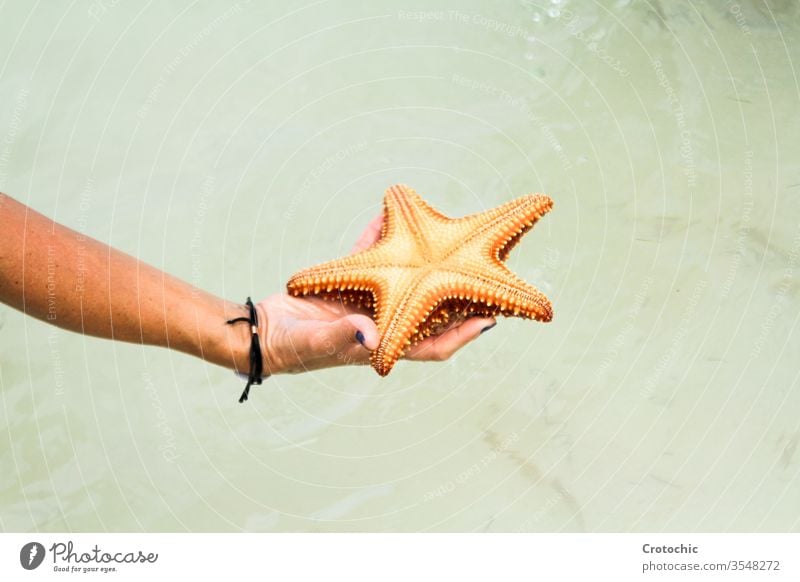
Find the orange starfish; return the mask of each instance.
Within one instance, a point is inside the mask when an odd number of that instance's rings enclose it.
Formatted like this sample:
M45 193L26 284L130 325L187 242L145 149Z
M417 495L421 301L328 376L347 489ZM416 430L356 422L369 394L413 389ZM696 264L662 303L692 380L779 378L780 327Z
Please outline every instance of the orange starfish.
M548 196L540 194L524 196L491 210L457 219L448 218L431 207L412 189L402 184L387 188L384 201L384 220L380 239L370 248L356 254L303 270L292 276L287 285L288 292L296 296L313 294L371 310L380 335L379 346L371 353L371 364L381 377L387 375L408 346L442 330L449 323L473 315L487 316L500 315L534 319L546 322L552 319L551 304L545 295L513 274L504 264L509 252L535 223L552 208L553 202Z

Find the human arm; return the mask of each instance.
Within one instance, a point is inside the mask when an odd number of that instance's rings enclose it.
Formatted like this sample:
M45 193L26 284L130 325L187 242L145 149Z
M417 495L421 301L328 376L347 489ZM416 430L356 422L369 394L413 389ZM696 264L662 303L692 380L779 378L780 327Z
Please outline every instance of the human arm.
M0 194L0 301L39 319L68 330L104 338L171 348L241 372L248 371L249 327L225 325L225 320L248 314L244 306L218 298L131 256L55 222L6 195Z
M249 371L250 328L246 325L225 325L226 320L248 316L244 305L216 297L116 249L59 224L7 196L0 193L0 301L47 322L72 331L105 338L171 348L244 373ZM265 375L291 373L342 365L368 363L370 351L378 346L378 330L369 315L337 303L315 298L294 298L285 293L277 293L256 304ZM444 360L495 323L492 318L472 318L412 347L405 356L411 360ZM380 238L381 216L370 222L353 251L364 250Z

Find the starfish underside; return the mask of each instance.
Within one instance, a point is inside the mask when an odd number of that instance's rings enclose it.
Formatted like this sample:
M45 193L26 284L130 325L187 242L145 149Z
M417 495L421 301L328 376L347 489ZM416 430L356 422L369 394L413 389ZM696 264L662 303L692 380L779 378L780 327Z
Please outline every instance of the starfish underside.
M382 376L387 375L409 346L440 332L450 324L470 316L514 316L547 322L552 319L552 307L546 296L511 272L504 264L509 252L540 218L552 208L553 202L548 196L540 194L527 195L490 210L456 219L448 218L431 207L412 189L402 184L387 188L384 201L384 220L380 239L367 250L301 271L292 276L287 285L288 292L294 296L313 295L371 310L380 336L379 346L371 354L372 367Z

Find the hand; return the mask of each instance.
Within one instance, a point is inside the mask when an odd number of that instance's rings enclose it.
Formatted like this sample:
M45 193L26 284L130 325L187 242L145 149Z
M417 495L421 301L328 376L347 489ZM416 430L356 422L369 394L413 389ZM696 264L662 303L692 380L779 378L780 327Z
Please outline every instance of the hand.
M364 312L335 302L313 297L294 297L284 293L272 295L258 304L265 354L265 374L294 373L349 364L365 364L369 362L370 351L376 349L379 343L379 334L374 321ZM495 324L495 319L474 317L452 325L439 335L429 337L409 348L404 358L419 361L444 361L459 349L479 336L481 332ZM379 239L383 219L380 215L369 224L352 250L354 253L367 249Z

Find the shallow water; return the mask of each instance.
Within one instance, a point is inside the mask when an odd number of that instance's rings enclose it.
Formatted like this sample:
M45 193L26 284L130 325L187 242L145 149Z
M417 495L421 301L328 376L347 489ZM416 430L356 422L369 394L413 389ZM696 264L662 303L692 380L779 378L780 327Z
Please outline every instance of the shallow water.
M512 253L510 267L552 297L556 319L548 325L508 319L445 364L400 363L386 380L364 367L271 378L243 407L236 402L242 384L226 371L175 353L64 333L7 308L0 309L0 526L1 530L532 531L800 531L800 390L798 386L800 215L800 9L796 3L536 2L325 2L287 8L279 4L96 2L40 6L15 1L0 8L0 188L46 214L225 297L264 296L281 289L294 270L343 254L380 207L383 189L396 182L411 184L442 212L455 216L486 209L527 192L548 192L556 207Z

